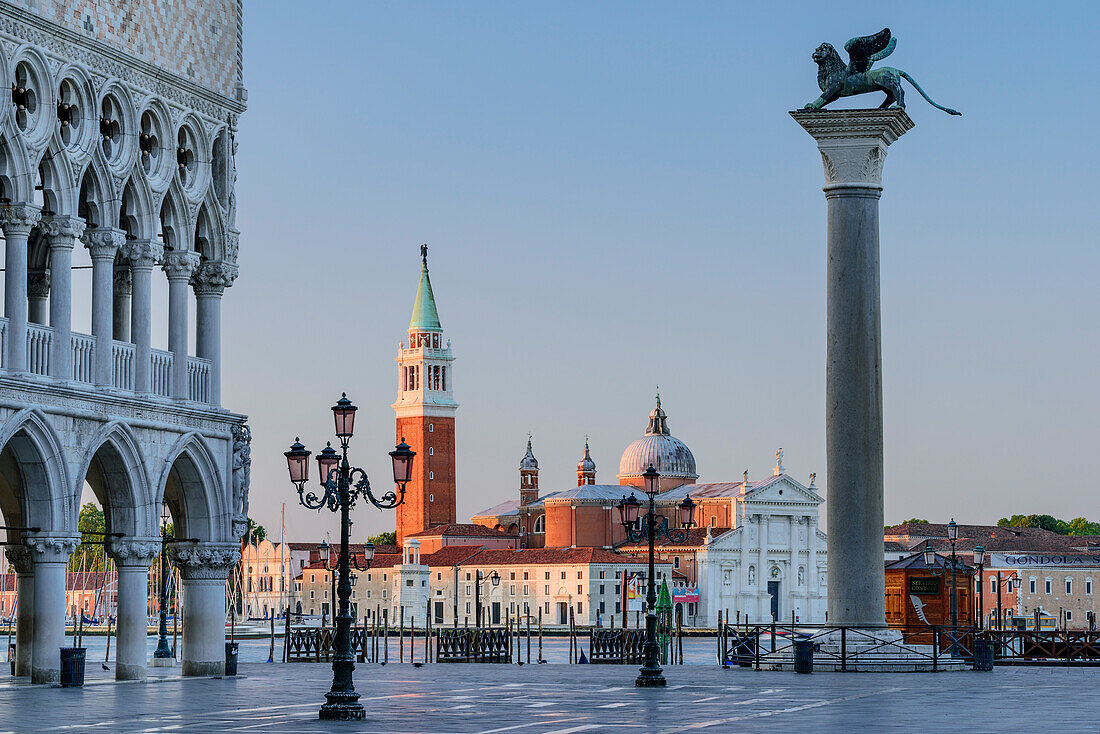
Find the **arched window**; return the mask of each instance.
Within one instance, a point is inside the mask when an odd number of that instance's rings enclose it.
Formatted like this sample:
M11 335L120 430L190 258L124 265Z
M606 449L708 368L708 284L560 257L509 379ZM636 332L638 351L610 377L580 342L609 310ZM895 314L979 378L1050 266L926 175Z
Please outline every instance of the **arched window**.
M533 528L532 532L537 533L543 533L545 526L545 514L541 514L536 517Z

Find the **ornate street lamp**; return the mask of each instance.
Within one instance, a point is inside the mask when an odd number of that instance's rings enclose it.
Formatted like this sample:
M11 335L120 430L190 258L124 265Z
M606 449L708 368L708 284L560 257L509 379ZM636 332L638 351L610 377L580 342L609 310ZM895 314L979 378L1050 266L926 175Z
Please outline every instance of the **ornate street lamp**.
M167 623L168 589L170 577L170 567L168 562L167 547L169 543L178 543L187 542L196 543L200 540L196 538L174 538L175 528L173 526L173 534L168 534L169 509L167 504L162 504L162 511L161 516L162 524L160 561L161 575L161 584L158 596L159 610L158 643L153 655L154 659L171 659L173 655L167 641Z
M977 590L978 618L978 629L984 628L984 590L983 586L984 582L984 573L985 550L981 545L977 545L974 549L973 554L974 562L977 569L978 582L976 586Z
M411 479L414 453L403 440L390 454L396 491L390 491L377 498L373 493L366 474L361 468L351 466L348 459L348 448L353 431L356 408L344 394L332 408L335 424L335 433L340 442L340 453L329 444L318 454L319 482L324 491L321 495L304 489L308 479L309 452L297 438L285 455L291 481L297 488L300 503L310 509L327 509L341 512L341 538L339 558L339 579L337 584L338 608L334 645L332 686L319 712L319 718L329 720L361 720L365 718L365 711L353 686L354 654L351 648L350 579L352 561L349 550L350 519L349 514L357 499L364 498L379 509L392 509L403 502L407 482ZM368 566L373 558L374 545L366 544L363 554Z
M480 590L480 586L485 580L489 580L494 587L498 587L502 577L494 570L487 576L484 577L480 569L476 570L475 591L475 627L480 628L481 613Z
M659 474L651 464L643 475L644 489L648 497L648 512L639 519L640 503L634 495L624 496L619 505L620 518L628 540L635 542L648 541L648 574L646 632L643 648L644 661L635 683L637 687L658 687L667 685L658 661L659 647L656 638L657 619L655 609L657 599L655 585L655 541L661 536L676 544L687 540L689 530L694 524L694 513L695 503L688 497L678 506L681 529L673 530L669 526L667 517L657 514L655 508L655 498L659 491Z
M948 538L951 544L951 553L948 559L951 573L951 623L952 627L951 642L949 653L953 656L958 655L958 605L957 576L959 571L968 572L965 566L961 565L956 552L956 543L958 536L958 526L952 518L947 527ZM925 564L934 576L942 576L948 571L947 564L941 569L935 568L937 553L931 548L927 546L923 553Z

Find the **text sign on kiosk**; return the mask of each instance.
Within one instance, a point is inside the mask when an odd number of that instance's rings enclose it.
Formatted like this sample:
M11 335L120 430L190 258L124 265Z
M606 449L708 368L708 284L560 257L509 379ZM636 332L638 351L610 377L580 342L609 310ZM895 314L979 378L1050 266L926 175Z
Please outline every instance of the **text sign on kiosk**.
M938 595L940 592L940 578L936 577L909 577L908 581L909 589L909 593L920 595Z

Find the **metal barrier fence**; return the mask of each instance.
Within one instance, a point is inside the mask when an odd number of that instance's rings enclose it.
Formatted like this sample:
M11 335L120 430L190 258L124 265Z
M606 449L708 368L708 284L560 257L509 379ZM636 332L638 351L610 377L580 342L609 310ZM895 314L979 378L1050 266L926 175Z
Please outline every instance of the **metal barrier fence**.
M589 662L596 664L642 664L643 660L642 646L646 631L638 629L615 629L593 628L590 631Z

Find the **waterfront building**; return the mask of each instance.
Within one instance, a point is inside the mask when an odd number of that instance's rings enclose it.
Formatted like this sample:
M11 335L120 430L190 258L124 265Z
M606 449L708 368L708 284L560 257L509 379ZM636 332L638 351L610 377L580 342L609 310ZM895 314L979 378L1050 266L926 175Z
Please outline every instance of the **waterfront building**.
M274 543L266 538L254 544L244 544L239 569L237 613L243 618L266 618L272 614L278 616L290 605L293 595L294 580L297 574L290 545L286 543Z
M236 277L239 234L235 225L236 129L246 98L242 81L242 20L239 0L210 0L200 3L19 0L0 4L0 82L12 91L11 103L0 108L0 229L5 239L4 313L0 323L0 502L9 560L18 574L15 671L37 683L57 681L66 612L66 563L79 542L77 503L87 485L105 512L109 552L117 567L118 636L114 669L118 679L145 676L148 570L161 548L159 509L166 503L178 534L199 541L173 547L174 561L182 576L184 607L182 674L207 676L224 670L225 579L238 559L247 508L249 434L242 417L221 406L221 298ZM167 323L153 323L153 280L162 278L167 292ZM72 282L90 264L91 304L74 304ZM166 335L167 350L153 349L153 333ZM79 320L90 311L90 333L81 333Z

